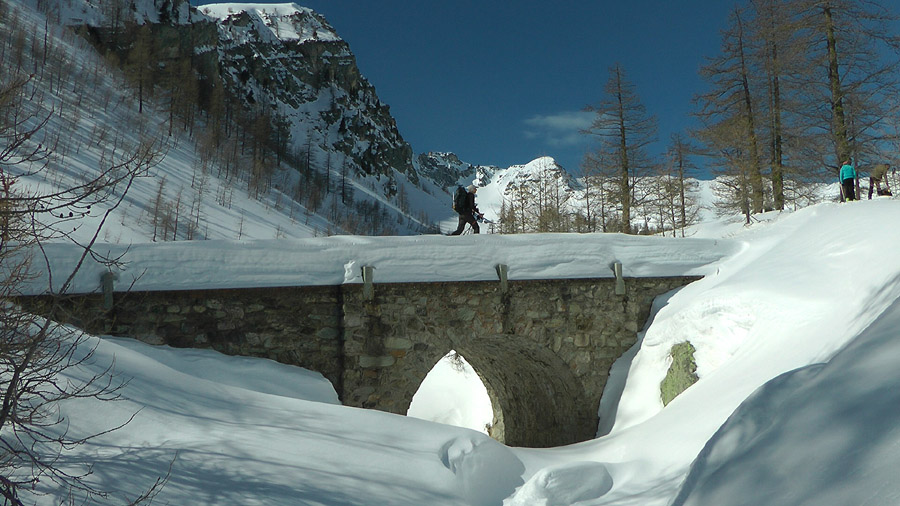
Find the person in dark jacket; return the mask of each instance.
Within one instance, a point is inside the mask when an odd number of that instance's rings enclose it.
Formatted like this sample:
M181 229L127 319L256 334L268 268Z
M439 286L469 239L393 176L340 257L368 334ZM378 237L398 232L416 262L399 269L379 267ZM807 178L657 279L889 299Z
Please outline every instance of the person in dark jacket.
M842 188L844 199L848 201L856 200L854 188L855 184L856 172L850 160L846 160L840 170L839 176Z
M449 235L460 235L463 231L467 223L473 228L473 233L478 234L481 232L477 220L477 216L480 214L475 203L475 196L478 188L473 185L467 186L466 204L463 208L457 210L459 217L458 228Z
M889 184L886 178L887 173L891 166L887 164L878 164L873 166L870 172L869 183L868 199L872 199L873 190L875 190L877 196L886 195L891 195ZM882 181L884 184L884 189L882 189Z

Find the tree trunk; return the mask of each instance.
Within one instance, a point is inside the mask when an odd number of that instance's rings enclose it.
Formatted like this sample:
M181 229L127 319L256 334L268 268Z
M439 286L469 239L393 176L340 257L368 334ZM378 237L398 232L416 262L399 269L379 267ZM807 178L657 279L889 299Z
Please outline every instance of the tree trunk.
M843 95L840 77L834 21L830 4L826 2L823 8L825 20L828 66L828 75L831 92L832 126L838 165L850 159L852 155L848 135L843 103Z
M752 213L761 213L764 209L762 174L759 153L751 91L749 85L749 79L744 46L743 24L739 14L737 18L739 32L738 39L742 90L745 109L745 117L750 155L749 177L751 209Z
M772 6L768 9L771 17L771 32L768 52L771 66L771 109L772 131L772 145L771 176L774 204L775 210L783 210L785 202L784 187L783 146L781 117L782 113L780 74L781 70L778 52L778 43L774 40L777 27Z
M625 120L625 107L622 94L621 85L621 76L616 68L616 76L618 87L617 100L619 109L618 112L620 163L619 194L622 204L622 220L623 232L627 234L631 234L631 195L630 191L628 150Z

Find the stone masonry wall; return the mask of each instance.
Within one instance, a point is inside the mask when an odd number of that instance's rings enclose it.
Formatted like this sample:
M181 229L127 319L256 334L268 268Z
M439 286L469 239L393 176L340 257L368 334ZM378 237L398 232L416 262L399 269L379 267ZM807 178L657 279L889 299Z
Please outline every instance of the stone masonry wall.
M288 287L244 289L115 293L113 309L104 312L101 295L70 297L63 301L69 315L66 320L92 333L132 337L151 344L165 344L176 347L211 348L226 354L261 357L318 371L331 381L337 392L341 392L342 370L341 287Z
M210 348L229 354L263 357L318 371L331 381L344 404L405 414L422 381L440 359L454 349L474 367L488 391L495 412L490 434L510 446L554 447L593 438L597 430L599 401L612 363L636 342L637 333L647 320L654 297L693 281L691 277L625 279L626 295L615 295L613 279L583 279L509 282L505 291L499 282L416 283L375 284L371 295L359 284L325 287L309 287L116 293L112 309L104 311L102 295L76 296L62 302L69 316L64 319L96 334L131 336L149 343L183 347ZM42 298L29 298L23 301L37 308Z

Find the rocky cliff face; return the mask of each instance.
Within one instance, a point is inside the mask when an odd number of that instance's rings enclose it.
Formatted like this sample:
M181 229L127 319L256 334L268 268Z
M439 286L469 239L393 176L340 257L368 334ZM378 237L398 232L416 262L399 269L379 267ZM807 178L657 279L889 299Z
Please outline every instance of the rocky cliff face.
M416 159L419 173L423 176L435 181L440 187L447 188L461 183L470 184L473 179L476 175L478 167L469 163L460 160L456 154L452 153L432 152L419 154Z
M234 96L239 97L247 108L262 107L288 121L293 148L313 151L313 155L335 167L346 164L360 176L373 176L383 184L387 195L392 195L394 171L404 174L415 184L419 178L413 167L413 152L400 134L388 107L379 100L373 87L360 73L350 48L322 16L309 9L292 4L255 5L222 4L199 7L199 13L215 22L218 28L218 51L221 77Z

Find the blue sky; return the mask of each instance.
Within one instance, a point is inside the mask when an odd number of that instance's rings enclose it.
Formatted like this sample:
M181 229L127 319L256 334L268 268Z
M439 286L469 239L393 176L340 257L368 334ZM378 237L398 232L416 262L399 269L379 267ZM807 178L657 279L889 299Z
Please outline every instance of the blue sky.
M659 142L654 151L663 151L670 135L691 125L692 97L704 88L697 72L706 57L715 56L720 44L720 32L734 3L728 0L632 0L621 2L573 0L504 2L488 0L426 1L418 0L304 0L297 3L322 13L351 48L363 75L373 84L381 100L390 106L401 133L417 153L428 151L451 151L472 164L507 166L526 163L542 154L552 156L570 171L576 172L585 152L594 147L589 137L577 133L589 120L580 110L601 100L609 67L620 62L648 110L659 118Z

